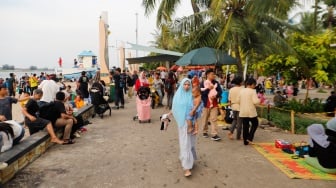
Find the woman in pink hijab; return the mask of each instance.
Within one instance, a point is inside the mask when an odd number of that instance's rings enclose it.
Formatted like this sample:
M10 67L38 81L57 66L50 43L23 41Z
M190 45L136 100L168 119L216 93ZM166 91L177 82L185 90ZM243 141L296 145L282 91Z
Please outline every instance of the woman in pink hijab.
M137 80L136 79L135 88L136 93L141 86L148 87L149 87L149 83L146 77L146 75L144 71L143 70L140 74L139 78Z

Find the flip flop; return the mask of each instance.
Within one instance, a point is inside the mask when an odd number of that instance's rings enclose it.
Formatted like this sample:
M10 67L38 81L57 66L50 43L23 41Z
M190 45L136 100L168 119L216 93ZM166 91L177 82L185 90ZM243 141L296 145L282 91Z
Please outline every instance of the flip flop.
M68 140L64 140L63 146L64 145L74 144L76 142L70 139L67 139Z

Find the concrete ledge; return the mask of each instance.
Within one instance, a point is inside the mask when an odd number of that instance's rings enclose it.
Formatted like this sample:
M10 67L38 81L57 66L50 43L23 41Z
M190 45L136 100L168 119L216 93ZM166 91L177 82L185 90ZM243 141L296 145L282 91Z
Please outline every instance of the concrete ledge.
M25 139L19 144L15 146L9 150L5 152L0 154L0 161L8 163L8 167L0 171L0 183L3 184L10 180L18 172L23 168L36 159L46 151L49 147L53 145L50 141L50 135L45 131L41 131L34 134ZM84 121L89 119L94 113L93 105L87 105L78 110L75 116L82 116ZM56 134L61 137L62 133L59 132Z

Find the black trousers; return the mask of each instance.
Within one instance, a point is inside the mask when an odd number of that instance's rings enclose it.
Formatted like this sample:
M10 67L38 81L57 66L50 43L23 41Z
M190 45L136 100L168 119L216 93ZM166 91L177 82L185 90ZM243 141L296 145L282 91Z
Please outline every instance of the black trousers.
M247 117L242 117L243 125L243 136L244 144L247 145L249 145L248 144L247 140L252 141L253 141L254 135L257 129L258 125L258 118L256 117L251 118ZM251 126L250 124L251 122Z
M124 106L124 97L123 88L118 88L120 89L116 89L115 92L115 106L119 106L119 101L121 104L121 106Z

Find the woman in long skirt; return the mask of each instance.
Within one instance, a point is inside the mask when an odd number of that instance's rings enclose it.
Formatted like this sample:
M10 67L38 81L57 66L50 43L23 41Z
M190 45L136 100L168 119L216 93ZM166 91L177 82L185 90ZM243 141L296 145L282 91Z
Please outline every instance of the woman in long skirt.
M177 123L178 127L180 154L179 158L181 162L185 177L191 176L191 170L193 166L195 160L197 159L196 154L195 146L196 142L196 136L188 132L188 128L186 118L189 112L188 109L192 103L191 80L186 78L181 81L180 85L175 94L173 100L172 108L172 112Z

